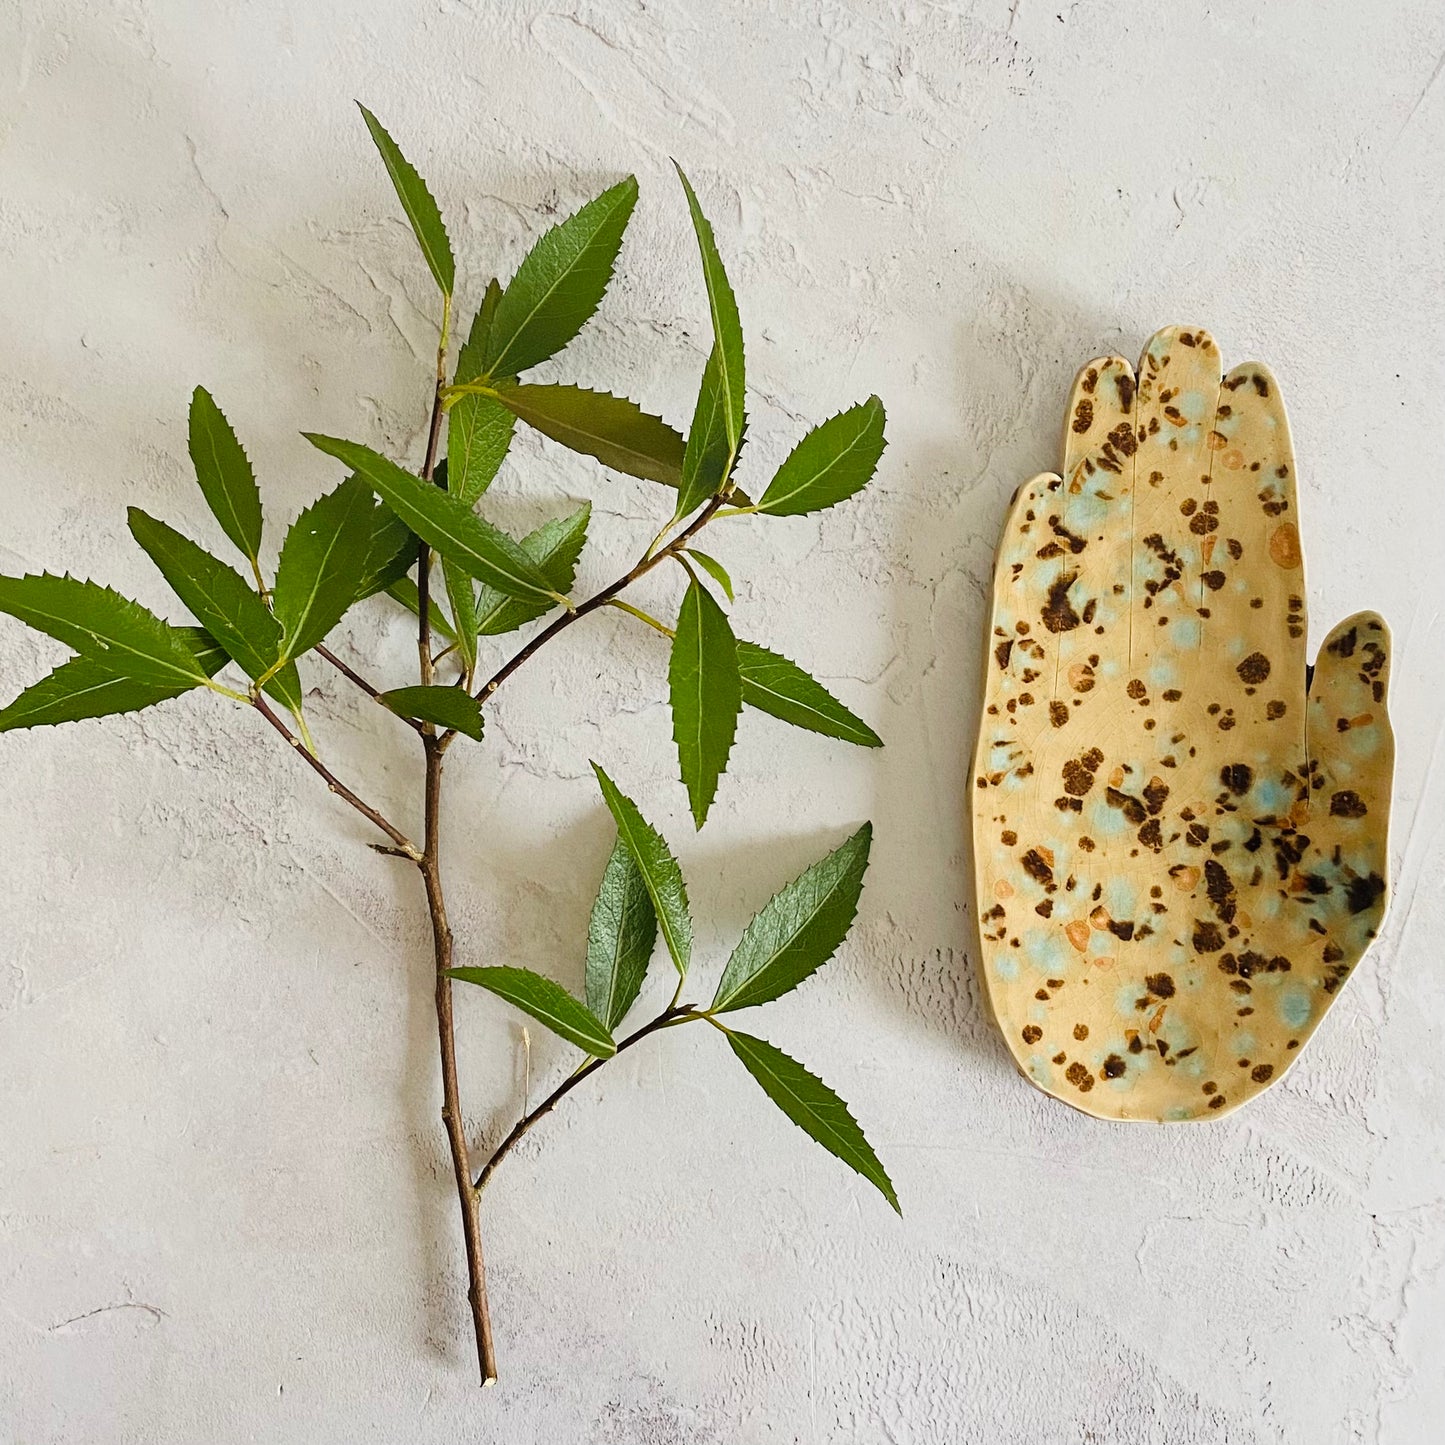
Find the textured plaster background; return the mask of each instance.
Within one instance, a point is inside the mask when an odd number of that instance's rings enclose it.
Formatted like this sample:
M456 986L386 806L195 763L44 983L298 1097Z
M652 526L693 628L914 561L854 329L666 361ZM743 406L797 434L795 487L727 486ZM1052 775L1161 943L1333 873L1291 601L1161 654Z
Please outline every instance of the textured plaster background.
M544 1126L489 1192L485 1218L504 1383L481 1396L467 1339L454 1200L442 1150L423 916L415 883L251 715L199 694L140 717L0 738L0 1440L18 1442L1086 1442L1434 1442L1445 1414L1445 1172L1440 495L1445 14L1433 3L1171 3L556 0L14 1L0 6L0 567L72 567L180 615L123 527L134 501L217 543L184 460L188 392L204 381L232 415L262 476L274 529L337 476L296 434L313 427L419 455L434 296L354 108L365 97L436 186L472 297L552 218L632 169L643 194L613 294L553 374L621 388L684 423L707 341L703 295L669 155L687 165L716 220L750 338L751 486L810 423L875 389L888 402L892 445L873 490L825 517L718 528L711 544L741 580L736 626L807 663L887 736L883 753L859 753L748 714L709 829L694 838L673 772L661 642L623 619L592 619L517 679L480 747L453 750L450 878L463 961L524 963L578 984L587 909L611 839L587 766L599 757L673 836L689 870L704 959L716 960L772 888L867 815L878 837L860 923L842 958L764 1021L850 1100L899 1184L905 1221L776 1114L710 1033L675 1032L623 1059ZM1395 905L1385 934L1289 1079L1240 1117L1179 1129L1105 1126L1053 1104L1017 1079L978 1005L963 823L986 580L1000 515L1019 480L1056 462L1061 407L1075 366L1176 320L1210 326L1230 362L1265 358L1286 385L1301 463L1313 638L1350 609L1379 606L1397 636ZM610 579L664 516L659 495L523 437L494 495L493 516L518 529L584 495L596 505L583 587ZM403 732L310 665L311 713L336 767L411 820L418 768ZM520 1027L504 1006L470 993L459 1005L470 1132L493 1140L522 1104ZM338 643L397 682L415 661L406 621L378 600ZM4 618L0 670L7 697L58 651ZM533 1037L531 1096L571 1066L565 1049Z

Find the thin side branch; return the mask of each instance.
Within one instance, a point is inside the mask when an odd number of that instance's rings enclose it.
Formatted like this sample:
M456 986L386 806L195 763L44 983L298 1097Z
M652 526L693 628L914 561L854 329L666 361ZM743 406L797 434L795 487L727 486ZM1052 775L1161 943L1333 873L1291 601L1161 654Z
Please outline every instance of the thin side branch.
M382 699L381 691L324 645L319 645L314 649L316 653L354 684L357 688L390 712L391 710ZM391 714L420 734L423 726L414 719L395 713Z
M714 516L723 505L723 496L713 497L694 520L668 544L656 552L649 551L624 575L569 612L565 612L521 649L494 674L475 695L479 702L485 703L513 673L564 630L583 617L608 604L620 593L667 558L677 555Z
M533 1110L523 1116L492 1153L477 1178L474 1186L478 1196L483 1191L500 1162L531 1129L569 1093L606 1063L608 1059L594 1058L575 1071ZM618 1043L615 1057L642 1040L664 1029L707 1016L690 1006L678 1006L674 1004L634 1033Z
M422 852L382 814L347 787L311 752L307 749L270 707L259 691L251 700L253 706L290 745L295 752L326 782L329 790L349 804L389 838L400 853L416 863L422 862Z

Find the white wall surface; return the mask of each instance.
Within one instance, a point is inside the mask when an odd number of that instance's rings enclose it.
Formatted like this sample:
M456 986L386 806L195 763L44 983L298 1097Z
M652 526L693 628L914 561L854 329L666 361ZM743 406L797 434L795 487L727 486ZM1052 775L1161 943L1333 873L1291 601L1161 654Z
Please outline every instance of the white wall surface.
M685 163L715 218L748 328L754 483L810 422L876 390L888 404L892 445L870 493L826 516L719 528L712 544L740 580L736 627L808 664L886 735L884 752L855 752L749 714L707 831L694 837L673 769L662 641L618 616L582 624L503 694L483 746L453 749L450 878L463 962L517 962L579 985L587 911L611 838L587 765L599 757L672 836L689 871L706 971L775 886L865 816L878 836L859 926L839 961L760 1022L848 1097L899 1185L905 1219L782 1119L707 1030L677 1031L611 1065L508 1162L484 1209L503 1383L477 1390L439 1109L424 916L415 880L246 711L199 694L138 717L0 737L0 1440L8 1442L888 1442L1170 1442L1436 1442L1445 1426L1445 1168L1440 500L1445 12L1428 0L1129 5L1078 0L671 0L228 0L9 0L0 25L0 570L71 567L183 617L124 530L135 502L217 543L185 462L185 406L196 382L212 388L247 441L278 523L337 477L297 434L311 427L419 456L435 310L431 288L351 100L367 100L437 188L471 299L555 216L632 170L643 197L604 312L550 373L623 389L684 424L708 335L701 280L669 156ZM1230 363L1263 358L1287 387L1302 475L1313 639L1349 610L1378 606L1396 630L1395 904L1384 935L1289 1078L1241 1115L1197 1127L1110 1127L1053 1104L1017 1078L979 1006L963 821L990 555L1014 485L1057 461L1061 411L1075 366L1174 321L1209 326ZM614 577L665 515L659 494L525 437L499 482L491 515L518 528L585 496L596 506L583 590ZM410 822L419 768L405 732L309 665L310 712L336 767ZM459 1003L469 1132L494 1141L523 1103L517 1016L470 991ZM342 631L343 652L400 683L415 660L406 620L378 601ZM0 618L3 695L43 673L59 650ZM571 1066L568 1050L533 1034L532 1098Z

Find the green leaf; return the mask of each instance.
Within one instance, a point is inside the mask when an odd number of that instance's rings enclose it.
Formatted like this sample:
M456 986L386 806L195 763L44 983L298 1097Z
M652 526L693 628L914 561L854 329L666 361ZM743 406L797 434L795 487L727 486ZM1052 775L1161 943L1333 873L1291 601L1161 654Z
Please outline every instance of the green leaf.
M605 801L617 825L619 838L636 862L662 931L666 946L679 974L685 975L689 964L692 942L692 926L684 880L679 866L659 833L647 823L634 803L619 790L601 767L594 762L593 766Z
M316 434L303 434L314 446L350 466L418 537L473 576L509 596L551 603L560 600L534 563L513 539L472 512L468 507L437 486L422 480L364 445Z
M729 960L711 1008L720 1013L764 1004L790 991L829 960L845 938L855 917L869 856L872 835L871 824L864 824L853 836L776 893L751 921Z
M736 453L727 433L720 350L715 344L706 364L682 463L678 499L675 516L679 519L690 514L722 489L728 478Z
M362 601L378 592L385 591L406 575L417 562L420 542L385 504L378 504L373 512L371 537L355 601Z
M807 1069L766 1041L740 1032L728 1031L728 1041L739 1060L783 1113L816 1141L875 1186L898 1214L902 1212L890 1179L843 1100Z
M417 685L391 690L381 694L380 700L398 715L452 729L479 741L483 734L483 722L480 703L463 688L456 686L431 686Z
M468 676L475 669L477 654L476 584L471 576L457 564L444 558L442 565L444 582L451 608L456 645Z
M260 597L240 575L179 532L134 506L127 510L130 531L180 599L213 638L253 681L267 673L281 656L282 628ZM293 663L269 678L265 690L295 713L303 707L300 680Z
M472 393L461 395L451 406L448 419L447 489L467 506L474 505L494 479L511 445L516 423L515 416L490 396Z
M678 432L628 399L569 385L499 385L490 395L528 425L570 449L593 457L607 466L628 475L677 487L680 481L685 442Z
M577 562L585 542L591 510L590 503L585 503L577 511L566 517L551 520L521 539L520 547L534 561L549 583L558 593L565 594L572 588ZM551 604L536 604L510 598L485 585L480 591L477 604L478 633L482 636L500 635L515 630L551 610Z
M726 569L717 559L695 548L684 548L688 556L698 563L719 585L730 602L735 601L733 585Z
M759 645L739 639L737 649L744 703L798 727L863 746L873 747L882 746L882 740L872 729L801 668L785 657Z
M386 589L388 594L405 607L415 616L419 613L419 594L416 582L408 577L403 577ZM428 613L431 632L450 642L456 642L456 633L450 621L438 605L434 594L429 597Z
M230 660L225 651L205 629L197 626L182 626L175 629L183 645L192 652L209 677L214 677Z
M429 267L442 293L449 297L454 289L455 267L449 240L437 205L426 184L370 110L359 102L357 103L389 174L396 192Z
M629 176L544 233L535 243L501 296L486 339L484 374L493 377L513 376L553 356L572 340L595 311L607 289L620 246L638 194L636 178Z
M557 1034L597 1058L608 1058L616 1053L616 1044L606 1026L585 1006L554 981L527 969L495 966L458 968L447 971L451 977L487 989L536 1019Z
M711 594L694 579L690 583L681 605L670 655L669 681L674 737L677 747L682 781L687 789L696 827L700 829L705 821L733 742L741 703L741 686L735 641L725 613Z
M288 532L279 559L273 594L275 615L283 628L283 655L293 659L320 643L354 602L367 567L373 532L375 507L368 487L355 475L301 513Z
M768 515L799 515L835 505L863 488L873 476L885 446L885 411L877 395L825 421L802 439L781 466L757 506L757 510Z
M188 688L208 681L208 675L179 632L139 604L99 584L66 576L34 574L20 577L0 577L0 610L51 636L85 656L104 662L114 674L163 687Z
M195 388L189 412L189 449L197 480L209 506L228 539L255 565L261 545L263 524L259 490L248 457L224 414L204 387Z
M516 418L491 397L469 392L454 401L448 415L448 490L470 505L475 503L495 477L509 449L515 429ZM483 372L485 348L501 293L495 278L488 285L466 341L459 353L453 381L466 384Z
M493 278L488 283L466 340L459 351L453 379L457 383L473 381L483 374L485 367L485 350L502 292L497 280Z
M137 711L191 691L191 684L168 686L144 683L116 674L102 662L90 657L76 657L58 666L47 677L28 687L0 712L0 731L50 725ZM230 660L219 646L202 628L177 628L185 644L193 651L207 675L212 676Z
M692 186L679 165L677 171L685 192L701 256L713 329L718 385L728 441L734 455L741 445L744 422L745 388L743 339L736 301L717 249L711 225L704 215Z
M643 877L628 847L619 838L609 858L590 917L586 969L586 998L589 1008L611 1029L617 1028L640 993L657 936L657 918Z

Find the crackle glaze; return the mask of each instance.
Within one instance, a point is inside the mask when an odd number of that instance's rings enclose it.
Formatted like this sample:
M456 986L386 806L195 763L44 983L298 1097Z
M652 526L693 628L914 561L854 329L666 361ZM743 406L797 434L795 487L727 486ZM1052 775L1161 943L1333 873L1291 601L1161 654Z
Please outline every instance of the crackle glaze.
M1022 1073L1045 1092L1102 1119L1175 1121L1220 1117L1276 1082L1299 1054L1379 928L1387 897L1387 833L1394 743L1386 710L1390 641L1384 621L1368 611L1345 619L1327 637L1310 678L1294 455L1279 386L1266 367L1248 362L1223 377L1216 342L1199 328L1170 327L1152 338L1136 371L1117 355L1088 362L1075 380L1065 422L1063 475L1043 474L1019 489L1004 531L995 571L984 702L974 770L973 823L983 974L997 1022Z

